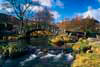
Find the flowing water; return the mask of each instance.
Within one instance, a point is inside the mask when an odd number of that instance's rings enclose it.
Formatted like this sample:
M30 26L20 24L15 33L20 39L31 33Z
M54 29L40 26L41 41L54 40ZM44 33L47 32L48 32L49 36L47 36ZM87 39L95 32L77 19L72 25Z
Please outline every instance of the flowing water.
M64 55L65 54L61 52L57 54L52 53L56 51L51 50L51 53L47 53L46 55L41 56L37 55L43 52L41 51L36 52L38 53L34 53L32 54L23 56L15 59L9 59L11 58L6 59L2 58L1 57L0 55L0 67L70 67L71 62L72 64L73 56L72 57L71 53Z

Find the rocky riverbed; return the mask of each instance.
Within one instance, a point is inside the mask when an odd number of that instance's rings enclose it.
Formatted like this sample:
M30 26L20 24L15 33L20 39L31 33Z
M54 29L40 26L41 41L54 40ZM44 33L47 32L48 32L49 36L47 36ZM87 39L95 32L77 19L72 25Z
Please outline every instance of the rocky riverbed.
M33 51L32 53L16 58L12 59L14 58L2 58L4 57L0 56L0 67L48 67L46 66L51 67L59 67L57 66L62 67L68 66L69 67L70 67L74 59L74 56L71 54L73 54L71 50L67 49L70 51L68 51L61 49L45 49L33 48L35 49L31 48L33 49L30 49L31 51L34 50Z

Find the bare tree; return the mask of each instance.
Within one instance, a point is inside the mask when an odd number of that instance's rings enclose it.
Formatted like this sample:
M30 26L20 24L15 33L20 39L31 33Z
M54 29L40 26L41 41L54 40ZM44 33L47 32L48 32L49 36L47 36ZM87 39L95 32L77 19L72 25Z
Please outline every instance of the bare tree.
M50 12L48 8L44 7L44 10L42 11L40 11L36 13L34 18L39 22L49 22L53 21L53 16Z
M33 17L33 20L39 22L37 24L37 28L41 27L46 29L50 26L47 25L52 22L54 20L53 15L49 12L51 11L47 8L45 6L43 11L41 11L37 12Z
M8 7L8 5L3 5L7 8L12 8L13 10L11 13L11 15L13 15L17 17L20 21L20 24L19 29L20 33L22 33L24 22L27 17L28 19L28 17L33 15L32 6L34 5L38 5L39 7L39 3L38 2L34 2L31 0L5 0L7 1L10 7ZM30 10L30 8L31 8L31 9Z

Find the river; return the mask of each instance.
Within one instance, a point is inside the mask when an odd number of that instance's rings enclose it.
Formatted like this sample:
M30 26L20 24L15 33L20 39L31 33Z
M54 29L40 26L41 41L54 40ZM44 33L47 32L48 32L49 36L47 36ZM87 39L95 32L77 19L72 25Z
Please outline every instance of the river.
M62 53L55 54L51 53L47 53L47 55L45 55L42 57L37 57L37 55L33 53L33 54L23 56L15 59L7 58L8 59L1 58L1 55L0 58L0 67L70 67L71 63L72 63L73 57L71 54L72 53L66 54L67 59L64 59L65 55L64 57L62 54ZM51 52L53 52L52 50ZM63 59L61 59L62 57Z

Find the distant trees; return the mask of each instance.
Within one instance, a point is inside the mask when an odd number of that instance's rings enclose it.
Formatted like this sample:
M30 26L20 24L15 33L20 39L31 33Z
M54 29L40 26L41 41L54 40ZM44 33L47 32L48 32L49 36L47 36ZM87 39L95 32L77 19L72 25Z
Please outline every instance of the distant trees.
M44 7L44 10L42 11L37 12L33 17L33 21L35 18L35 21L42 22L48 22L46 23L53 21L53 19L54 21L53 16L50 12L48 8Z
M81 20L77 18L75 18L71 20L66 20L59 24L59 27L64 29L66 31L80 31L80 28Z
M96 26L98 23L99 22L92 18L87 18L83 19L79 18L75 18L69 21L67 20L60 23L59 26L62 30L69 31L75 31L80 32L78 31L83 32L96 32L97 30L96 29L97 27Z
M44 7L44 10L42 11L37 12L33 17L33 21L36 21L37 23L37 28L43 28L47 29L48 28L48 24L49 24L54 20L53 16L50 12L48 8Z
M97 21L93 19L87 18L86 19L82 19L81 24L81 30L83 30L85 32L96 32L96 23Z

